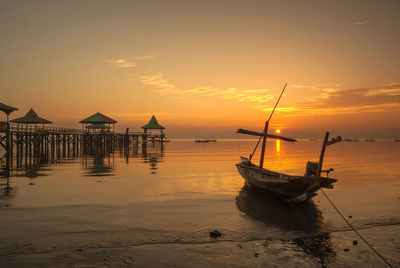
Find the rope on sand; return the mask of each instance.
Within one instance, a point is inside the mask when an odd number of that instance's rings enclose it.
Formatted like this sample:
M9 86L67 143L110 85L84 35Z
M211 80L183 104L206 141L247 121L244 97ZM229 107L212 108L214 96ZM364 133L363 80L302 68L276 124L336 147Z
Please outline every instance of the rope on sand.
M364 242L370 249L386 263L389 267L394 268L394 266L387 261L380 253L376 251L368 241L355 229L352 225L343 215L330 199L323 189L321 188L322 193L323 193L329 202L332 206L347 224Z

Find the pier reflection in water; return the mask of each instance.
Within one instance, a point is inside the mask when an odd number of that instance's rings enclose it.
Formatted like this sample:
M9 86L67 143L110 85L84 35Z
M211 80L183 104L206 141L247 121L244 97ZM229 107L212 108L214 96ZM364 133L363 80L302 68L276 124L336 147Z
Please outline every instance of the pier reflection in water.
M9 201L11 199L16 195L16 190L15 188L10 186L9 179L9 173L6 172L8 171L2 171L1 174L2 175L0 178L0 207L8 207L10 206Z
M163 162L163 156L164 156L163 152L153 152L149 153L145 153L147 154L143 155L144 159L144 163L148 163L150 166L150 170L151 170L150 174L157 174L157 167L158 163Z
M95 177L100 176L114 176L115 174L113 173L114 167L114 155L106 154L108 155L99 154L95 154L97 155L86 155L82 157L82 164L84 168L84 172L83 176L91 176Z
M125 148L124 149L119 151L119 155L120 157L124 156L125 158L125 163L129 165L130 158L139 158L143 159L143 163L151 165L150 166L150 174L157 174L157 167L158 163L163 162L165 161L163 159L165 155L165 149L164 144L161 144L151 143L151 146L146 147L146 150L139 151L137 147L133 147L133 149L132 150Z
M269 226L273 226L288 231L302 232L300 237L295 238L293 242L302 248L304 252L315 257L319 258L321 264L332 261L335 255L332 244L330 240L330 234L324 231L324 223L321 211L313 201L309 200L301 204L292 204L259 190L244 185L236 198L236 204L239 210L255 220L260 221Z

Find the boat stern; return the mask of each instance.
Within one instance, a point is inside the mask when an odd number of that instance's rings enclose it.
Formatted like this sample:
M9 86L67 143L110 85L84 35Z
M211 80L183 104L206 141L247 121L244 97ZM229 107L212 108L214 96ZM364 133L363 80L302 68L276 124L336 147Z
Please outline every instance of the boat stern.
M324 177L323 177L320 183L320 187L323 188L333 189L333 183L337 182L337 179L330 178Z

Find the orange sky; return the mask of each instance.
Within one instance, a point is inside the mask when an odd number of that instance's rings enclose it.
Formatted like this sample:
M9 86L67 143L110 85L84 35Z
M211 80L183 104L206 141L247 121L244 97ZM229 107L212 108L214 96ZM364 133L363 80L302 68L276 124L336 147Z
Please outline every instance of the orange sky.
M346 137L366 137L389 138L400 137L400 34L399 1L126 1L0 1L0 49L1 53L0 76L1 102L20 108L10 118L22 117L32 106L39 115L52 121L58 126L79 127L78 121L98 111L118 120L117 129L122 130L127 127L136 132L154 115L167 129L167 135L172 138L212 136L217 137L236 137L234 130L240 127L261 130L285 82L289 84L271 123L273 128L281 128L285 134L300 137L320 137L327 130Z

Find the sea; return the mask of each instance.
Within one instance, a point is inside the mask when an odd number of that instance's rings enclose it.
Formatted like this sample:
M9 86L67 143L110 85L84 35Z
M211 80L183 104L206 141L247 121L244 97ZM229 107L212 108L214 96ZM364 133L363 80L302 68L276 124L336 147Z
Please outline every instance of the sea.
M192 139L172 140L162 146L158 143L148 145L146 151L116 149L108 152L84 153L66 152L50 156L27 159L13 165L8 176L0 177L0 267L6 267L391 267L400 267L400 143L389 140L342 142L327 147L323 169L334 168L329 176L338 180L332 189L327 189L303 204L295 205L246 186L235 165L242 156L249 156L258 141L238 138L198 144ZM318 162L322 140L301 140L295 143L271 140L267 144L264 168L294 175L304 175L307 161ZM253 161L258 162L259 153L255 153Z

